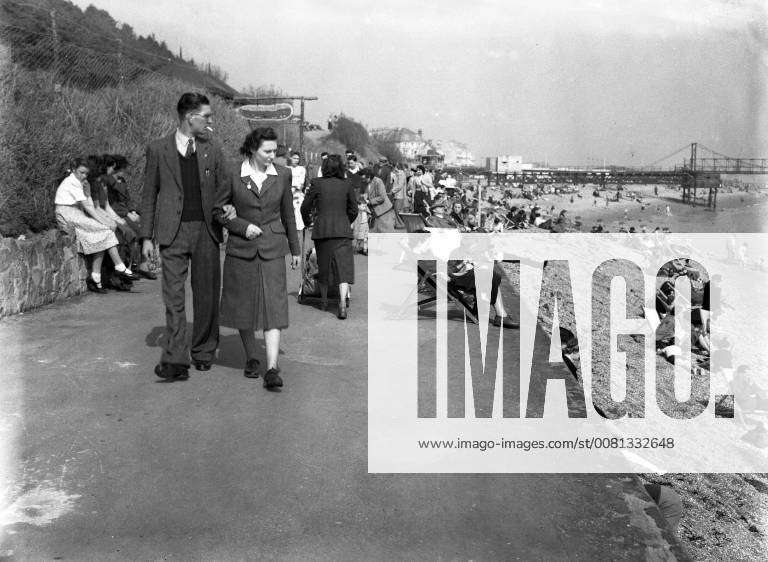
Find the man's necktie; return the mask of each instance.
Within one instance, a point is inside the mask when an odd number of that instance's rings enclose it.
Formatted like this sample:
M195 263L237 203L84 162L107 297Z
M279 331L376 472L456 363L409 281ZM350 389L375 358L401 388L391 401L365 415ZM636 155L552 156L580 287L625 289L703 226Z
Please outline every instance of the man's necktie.
M188 158L194 153L194 142L192 138L191 137L188 141L186 150L185 157Z

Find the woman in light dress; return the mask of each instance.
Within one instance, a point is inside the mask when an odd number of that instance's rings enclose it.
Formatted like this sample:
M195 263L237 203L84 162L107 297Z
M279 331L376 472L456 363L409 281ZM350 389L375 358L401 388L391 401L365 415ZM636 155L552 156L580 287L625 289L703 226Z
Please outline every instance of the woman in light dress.
M86 160L76 159L71 168L71 172L58 186L55 197L55 210L57 222L63 230L74 231L80 250L85 256L92 256L91 271L86 283L89 290L99 293L106 292L101 283L101 268L105 252L109 253L117 272L129 279L133 279L133 274L122 261L117 250L118 241L114 233L114 220L108 224L103 214L95 209L92 199L86 195L84 187L89 170Z

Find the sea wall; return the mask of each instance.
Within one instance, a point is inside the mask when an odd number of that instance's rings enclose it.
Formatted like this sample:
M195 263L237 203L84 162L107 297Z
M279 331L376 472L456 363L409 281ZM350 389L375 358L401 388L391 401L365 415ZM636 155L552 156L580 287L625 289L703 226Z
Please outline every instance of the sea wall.
M77 245L74 237L59 230L50 230L43 233L31 235L25 238L0 238L0 317L17 313L83 293L86 289L87 269L85 259L77 250Z

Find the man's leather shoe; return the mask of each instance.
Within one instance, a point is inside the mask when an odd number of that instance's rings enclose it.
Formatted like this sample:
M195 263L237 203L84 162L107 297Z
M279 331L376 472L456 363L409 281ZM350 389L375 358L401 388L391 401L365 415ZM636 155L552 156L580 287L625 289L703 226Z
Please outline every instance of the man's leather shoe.
M201 371L208 371L210 370L212 365L211 362L207 361L195 361L195 366L196 370Z
M251 358L247 360L244 370L244 376L248 378L259 378L259 368L260 364L259 359Z
M185 365L181 365L168 363L161 363L156 365L154 369L155 374L159 377L168 380L185 380L189 378L188 369Z
M279 369L274 368L267 370L264 376L264 382L263 386L268 389L271 389L283 386L283 382L279 374Z
M157 274L151 271L139 269L138 268L137 272L139 276L150 280L156 280L157 278Z

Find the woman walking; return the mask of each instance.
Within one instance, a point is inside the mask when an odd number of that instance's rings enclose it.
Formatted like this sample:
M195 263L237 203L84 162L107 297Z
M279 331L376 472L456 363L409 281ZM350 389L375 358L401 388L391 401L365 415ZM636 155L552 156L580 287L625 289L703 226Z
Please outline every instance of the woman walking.
M78 244L83 254L92 256L91 272L86 282L88 289L97 293L106 293L101 282L101 270L104 254L108 252L118 273L129 280L133 278L131 270L126 267L119 255L117 249L118 241L114 233L112 224L108 225L100 221L101 215L95 210L92 199L85 194L84 187L89 169L84 159L76 159L73 164L71 173L60 183L55 195L55 211L58 224L64 230L74 230Z
M243 160L239 167L220 188L213 211L213 218L229 230L223 276L223 287L220 311L220 325L238 329L246 353L245 377L258 379L260 363L256 355L255 330L262 330L265 339L267 369L264 375L264 387L270 390L283 386L278 361L281 331L289 326L285 255L292 254L291 267L296 270L300 261L300 250L295 220L291 170L273 163L277 149L277 136L272 128L254 129L247 135L240 150ZM237 217L228 220L224 213L224 206L234 204Z
M381 179L374 176L373 172L369 168L359 172L367 194L374 222L370 231L374 233L385 233L394 232L395 222L394 208L386 192L385 186Z
M339 285L339 303L337 315L339 319L347 319L347 311L346 307L349 295L349 285L354 283L354 266L352 240L353 234L351 226L358 214L357 203L352 182L345 179L345 170L340 155L329 155L322 165L322 178L314 179L301 207L301 213L305 224L310 221L314 209L315 219L312 229L312 235L317 253L318 269L318 280L323 311L327 309L327 299L328 287L332 282Z

